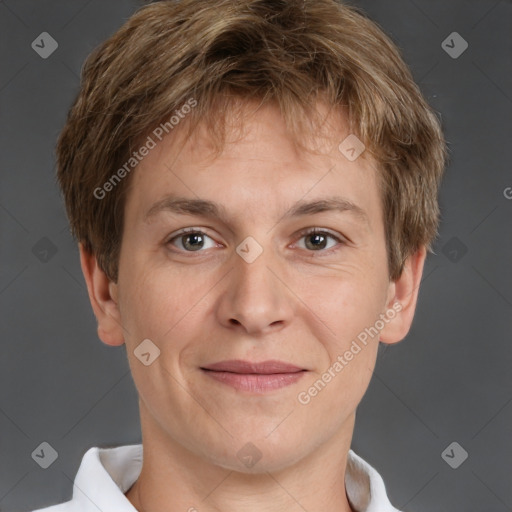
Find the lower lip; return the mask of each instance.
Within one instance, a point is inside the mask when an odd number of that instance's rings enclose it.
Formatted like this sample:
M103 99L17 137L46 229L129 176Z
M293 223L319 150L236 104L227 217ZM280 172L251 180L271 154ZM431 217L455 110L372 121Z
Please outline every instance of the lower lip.
M272 374L242 374L230 372L204 370L202 371L212 378L225 384L229 385L238 390L247 391L257 393L261 393L274 390L285 387L294 383L301 379L305 371L301 371L292 373Z

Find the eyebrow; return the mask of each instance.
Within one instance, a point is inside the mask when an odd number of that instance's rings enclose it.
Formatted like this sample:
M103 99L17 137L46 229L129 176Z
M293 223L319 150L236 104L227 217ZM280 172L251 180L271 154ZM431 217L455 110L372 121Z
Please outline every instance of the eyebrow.
M227 224L228 220L227 212L224 206L209 200L180 197L169 195L152 205L144 216L145 223L152 217L163 211L167 211L179 214L204 216L218 219ZM307 201L301 200L294 204L281 218L282 219L333 211L344 212L350 212L360 221L370 227L369 218L365 210L348 199L337 196L311 201Z

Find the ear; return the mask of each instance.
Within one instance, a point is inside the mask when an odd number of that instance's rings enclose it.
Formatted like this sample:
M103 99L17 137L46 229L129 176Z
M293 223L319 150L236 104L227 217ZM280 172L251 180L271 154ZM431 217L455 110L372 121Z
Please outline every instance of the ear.
M95 255L87 251L80 242L79 246L81 267L86 281L89 298L98 324L97 332L99 337L105 344L115 346L122 345L124 341L123 329L121 323L121 318L117 302L117 284L111 281L104 272L98 265Z
M413 319L417 301L422 274L426 257L426 247L423 246L406 259L402 273L398 279L390 283L389 287L386 307L388 312L385 316L388 320L380 334L380 341L387 344L391 344L399 342L406 336L410 329Z

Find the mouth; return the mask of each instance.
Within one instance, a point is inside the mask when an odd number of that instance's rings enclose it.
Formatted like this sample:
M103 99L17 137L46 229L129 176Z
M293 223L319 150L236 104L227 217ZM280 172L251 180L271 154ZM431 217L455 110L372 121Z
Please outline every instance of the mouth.
M307 370L288 363L275 360L269 360L261 362L252 362L240 360L228 360L201 367L201 369L205 375L217 381L230 386L240 391L244 391L259 394L285 387L290 385L301 379Z

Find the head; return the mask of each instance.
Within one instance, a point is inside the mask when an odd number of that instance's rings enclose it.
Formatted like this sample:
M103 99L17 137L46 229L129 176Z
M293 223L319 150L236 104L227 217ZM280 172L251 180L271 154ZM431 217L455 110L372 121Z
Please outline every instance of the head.
M425 101L394 43L360 11L332 0L298 1L238 0L159 1L141 8L110 38L93 51L83 67L81 88L57 144L58 175L73 233L80 243L81 261L101 340L113 346L125 343L147 428L198 456L232 468L241 466L235 450L250 441L261 449L267 469L281 467L307 455L349 425L371 378L379 342L390 344L403 340L412 323L425 256L436 237L439 219L437 194L447 155L439 121ZM304 370L298 382L270 392L249 394L212 379L204 367L233 358L257 362L272 359L288 362ZM144 350L153 354L148 366L137 357L138 346L148 338ZM279 422L290 410L294 421Z

